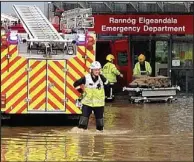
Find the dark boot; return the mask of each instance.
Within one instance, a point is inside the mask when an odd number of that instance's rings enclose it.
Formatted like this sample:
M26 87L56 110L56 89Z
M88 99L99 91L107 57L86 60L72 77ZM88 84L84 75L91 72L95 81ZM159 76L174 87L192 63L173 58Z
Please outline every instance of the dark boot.
M88 125L89 118L87 117L81 116L79 122L78 128L87 129Z
M100 119L96 119L96 129L100 131L103 131L104 125L104 119L102 118Z

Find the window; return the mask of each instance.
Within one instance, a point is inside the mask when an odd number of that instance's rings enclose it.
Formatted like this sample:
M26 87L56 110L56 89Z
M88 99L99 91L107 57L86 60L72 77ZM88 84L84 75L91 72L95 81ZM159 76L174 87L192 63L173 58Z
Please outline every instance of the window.
M179 42L175 42L174 44L173 42L172 58L172 60L179 60L180 62L180 67L185 67L189 68L187 67L192 68L193 66L193 44L191 43Z
M167 64L168 62L168 42L166 41L157 41L156 44L156 62L160 63L161 64Z
M127 66L128 64L128 53L126 52L118 52L118 65L121 66Z

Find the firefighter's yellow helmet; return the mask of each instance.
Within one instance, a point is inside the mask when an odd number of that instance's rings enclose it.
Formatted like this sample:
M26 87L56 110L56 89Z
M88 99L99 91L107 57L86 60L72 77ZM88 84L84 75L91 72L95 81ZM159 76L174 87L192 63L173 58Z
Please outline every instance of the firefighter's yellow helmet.
M108 54L106 58L106 60L111 61L115 59L115 58L112 54Z
M144 62L145 60L145 56L142 54L141 53L138 57L138 61L140 62Z

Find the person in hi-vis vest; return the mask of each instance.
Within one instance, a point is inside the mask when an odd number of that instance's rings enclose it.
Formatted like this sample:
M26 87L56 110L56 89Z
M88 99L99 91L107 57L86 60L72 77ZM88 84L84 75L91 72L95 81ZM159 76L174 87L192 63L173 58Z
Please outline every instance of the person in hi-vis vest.
M141 76L150 76L152 73L152 69L149 62L145 61L146 58L145 57L143 54L140 54L138 57L138 61L135 65L134 69L133 70L133 75L134 77Z
M106 99L107 100L113 100L114 98L113 92L115 83L117 82L117 76L123 77L123 76L117 68L113 62L113 61L115 58L112 54L108 54L106 58L107 62L103 67L103 71L102 69L103 74L108 80L110 82L110 86L106 87L105 91Z
M97 61L95 61L91 64L90 69L90 73L86 75L80 79L76 81L75 82L73 85L78 91L79 92L83 94L83 97L81 101L82 105L82 115L80 118L78 128L85 129L87 129L88 125L89 118L93 110L96 120L96 128L98 131L102 131L104 126L104 115L105 95L104 88L105 84L107 87L109 84L108 80L102 75L100 73L101 68L102 68L100 63ZM82 85L84 85L84 90L79 87Z

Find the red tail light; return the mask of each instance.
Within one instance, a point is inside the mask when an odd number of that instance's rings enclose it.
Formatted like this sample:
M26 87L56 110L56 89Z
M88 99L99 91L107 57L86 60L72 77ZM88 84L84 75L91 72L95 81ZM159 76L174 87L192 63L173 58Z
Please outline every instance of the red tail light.
M5 108L6 106L6 94L1 94L1 108Z

